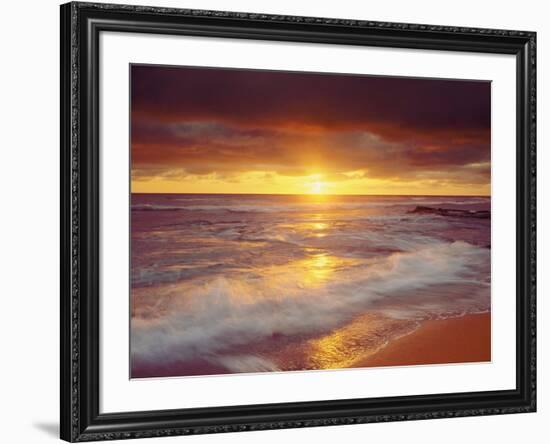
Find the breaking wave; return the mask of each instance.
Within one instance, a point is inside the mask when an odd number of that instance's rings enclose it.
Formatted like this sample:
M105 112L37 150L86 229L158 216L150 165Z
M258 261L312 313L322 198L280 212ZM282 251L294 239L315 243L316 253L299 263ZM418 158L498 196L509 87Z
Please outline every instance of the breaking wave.
M452 243L439 243L422 248L413 253L396 253L379 262L337 269L331 279L318 286L303 284L303 269L287 267L269 270L261 276L244 280L240 277L218 277L212 280L185 284L171 289L172 297L168 305L159 305L157 314L149 310L149 317L134 317L132 321L132 352L135 362L152 362L169 357L171 361L183 361L196 358L214 357L230 348L277 335L309 335L327 332L349 321L366 309L386 310L388 315L417 318L435 314L478 312L489 309L490 299L489 283L486 277L490 251L458 240ZM399 300L399 311L392 310L394 300ZM237 362L225 357L231 368ZM447 286L453 291L440 291Z

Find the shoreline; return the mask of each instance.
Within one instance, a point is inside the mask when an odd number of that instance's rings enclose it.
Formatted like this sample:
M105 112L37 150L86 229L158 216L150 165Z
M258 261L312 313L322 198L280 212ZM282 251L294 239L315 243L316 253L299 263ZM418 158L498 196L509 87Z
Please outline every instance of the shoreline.
M357 360L351 367L355 368L370 367L398 366L478 362L491 362L491 313L481 313L479 314L469 314L461 317L437 320L429 320L422 322L420 326L412 332L394 340L370 356Z

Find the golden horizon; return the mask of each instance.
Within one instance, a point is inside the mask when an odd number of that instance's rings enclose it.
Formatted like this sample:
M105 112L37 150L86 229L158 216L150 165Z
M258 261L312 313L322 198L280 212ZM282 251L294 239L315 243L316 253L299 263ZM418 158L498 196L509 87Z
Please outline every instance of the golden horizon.
M349 172L338 174L315 173L296 176L288 176L266 171L249 171L249 172L230 175L211 174L197 175L185 175L178 177L168 177L161 175L147 177L133 176L131 183L131 190L138 193L213 194L250 194L332 196L355 195L410 195L477 196L490 195L491 183L461 183L445 178L436 179L432 178L409 180L398 178L385 178L367 177L361 172ZM254 190L253 194L248 190Z
M304 193L266 193L268 192L260 193L234 193L212 192L139 192L131 191L130 194L181 194L204 195L264 195L269 196L273 195L282 196L297 196L320 197L325 196L329 197L334 196L367 196L371 197L394 196L407 197L405 196L424 197L491 197L491 194L398 194L394 193L380 194L362 194L358 193L336 194L326 194Z

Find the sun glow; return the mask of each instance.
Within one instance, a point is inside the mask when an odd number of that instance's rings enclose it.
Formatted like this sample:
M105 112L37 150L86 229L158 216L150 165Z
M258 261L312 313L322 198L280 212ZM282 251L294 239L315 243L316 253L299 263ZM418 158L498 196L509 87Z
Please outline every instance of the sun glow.
M306 183L304 184L307 190L307 194L317 194L315 195L324 194L327 192L327 183L323 181L323 175L319 173L315 173L317 174L312 174L307 177L308 179Z
M317 181L313 183L311 187L311 192L315 194L319 194L323 192L323 183L319 181Z
M132 178L132 193L184 193L217 194L221 192L227 194L285 194L308 195L312 198L325 200L331 195L359 195L374 194L385 195L392 194L405 195L409 194L420 195L440 194L455 195L490 195L489 185L483 184L476 188L459 184L442 184L430 179L404 180L381 178L372 178L362 174L347 173L334 178L323 173L317 173L305 175L283 175L274 171L260 170L229 175L207 174L188 174L180 177L176 175L141 176L134 174Z

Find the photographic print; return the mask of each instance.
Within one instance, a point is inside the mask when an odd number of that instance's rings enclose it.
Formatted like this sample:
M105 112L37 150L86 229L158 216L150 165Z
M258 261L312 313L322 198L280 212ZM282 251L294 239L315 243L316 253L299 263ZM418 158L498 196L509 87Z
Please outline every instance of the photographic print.
M485 81L154 65L130 65L131 166L130 377L135 378L186 376L481 362L491 361L491 82Z
M60 437L69 442L205 434L535 412L537 384L536 359L536 35L533 31L331 18L74 2L60 7Z

